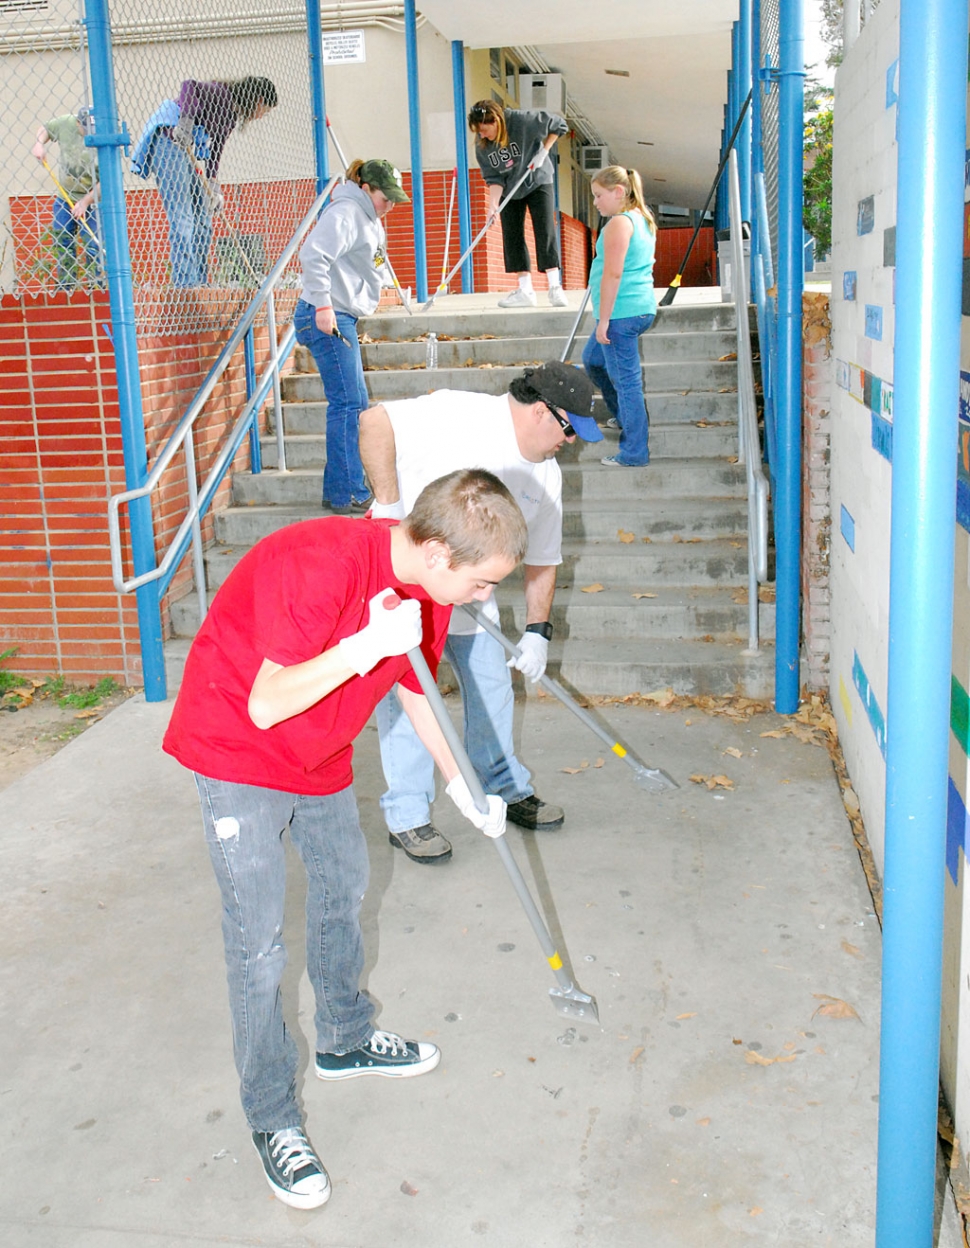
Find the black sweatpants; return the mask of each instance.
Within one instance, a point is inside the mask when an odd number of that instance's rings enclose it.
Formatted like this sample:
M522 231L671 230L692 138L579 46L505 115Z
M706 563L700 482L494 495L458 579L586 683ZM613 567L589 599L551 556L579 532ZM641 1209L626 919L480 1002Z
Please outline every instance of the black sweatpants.
M537 186L525 197L511 200L501 213L505 270L511 273L529 272L531 268L530 257L526 246L524 228L526 207L531 217L536 247L537 266L540 271L560 267L560 261L555 212L554 186L550 183Z

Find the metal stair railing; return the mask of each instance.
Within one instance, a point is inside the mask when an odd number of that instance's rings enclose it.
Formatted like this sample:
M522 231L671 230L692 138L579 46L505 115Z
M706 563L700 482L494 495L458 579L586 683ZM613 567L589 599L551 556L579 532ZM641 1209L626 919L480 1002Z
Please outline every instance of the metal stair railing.
M290 354L295 341L295 331L291 323L278 341L275 311L275 288L284 270L341 177L333 177L319 194L241 317L203 383L159 455L143 485L108 498L108 523L113 584L119 593L129 593L150 582L157 580L161 599L187 550L192 545L194 577L201 618L206 618L207 601L201 522L243 441L254 426L256 415L273 388L279 470L286 470L283 427L280 404L280 368ZM228 364L265 306L271 350L270 358L200 488L198 484L193 432L195 424ZM184 449L189 509L160 561L151 570L125 580L120 519L121 508L136 499L152 495L180 448Z
M751 350L749 316L749 280L743 252L741 206L737 154L732 150L729 163L729 206L734 298L736 314L738 378L739 458L746 470L748 527L748 602L749 632L748 653L758 652L759 644L759 583L767 578L768 482L762 466Z

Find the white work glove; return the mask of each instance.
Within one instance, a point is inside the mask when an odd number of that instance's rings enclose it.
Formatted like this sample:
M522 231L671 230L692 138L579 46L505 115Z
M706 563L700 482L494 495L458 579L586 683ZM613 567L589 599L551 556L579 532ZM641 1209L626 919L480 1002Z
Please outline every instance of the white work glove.
M453 801L463 816L487 836L494 838L502 836L506 830L506 803L501 797L494 795L487 795L488 813L482 813L475 804L467 784L462 776L458 773L446 787L446 792Z
M375 499L370 508L370 518L375 519L384 519L403 520L406 514L402 500L386 504L382 504Z
M369 601L369 622L361 631L341 640L339 646L343 661L362 677L384 658L401 655L420 645L422 634L420 603L415 600L400 600L393 589L385 588ZM389 596L398 604L391 609L386 608L384 603Z
M191 117L181 114L175 126L171 127L171 139L189 155L194 155L194 123Z
M519 655L509 659L507 667L516 669L535 684L543 676L547 663L549 642L538 633L524 632L518 643Z
M539 149L533 161L533 168L538 170L546 160L548 156L548 152L544 145L539 148Z

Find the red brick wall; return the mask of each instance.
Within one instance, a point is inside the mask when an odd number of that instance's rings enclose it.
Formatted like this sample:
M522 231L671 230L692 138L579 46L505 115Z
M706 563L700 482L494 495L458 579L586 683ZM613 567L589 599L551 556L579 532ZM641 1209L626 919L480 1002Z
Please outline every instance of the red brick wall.
M677 273L693 232L692 228L685 227L659 228L657 235L654 275L654 284L658 287L666 287ZM715 284L714 243L714 232L712 227L705 227L700 230L683 275L681 285L686 286L707 286Z
M102 327L110 321L106 293L41 298L5 296L0 303L0 436L4 450L0 468L0 649L17 648L16 670L35 674L63 673L76 682L94 681L107 674L130 686L142 682L134 595L119 595L112 585L106 516L108 496L126 489L113 350ZM198 333L139 341L149 466L208 372L225 337L222 322L227 292L207 291L204 298L213 304L213 327ZM216 388L196 429L195 450L200 476L206 472L245 396L244 364L241 350ZM158 559L183 518L188 503L182 454L177 456L152 504ZM187 559L172 582L176 597L192 579ZM257 367L266 357L265 331L257 337ZM211 535L211 512L203 526L205 536ZM247 463L248 447L244 444L238 461Z
M801 572L802 608L802 628L807 687L812 690L824 690L828 688L831 635L830 597L831 498L830 483L831 391L832 382L829 295L812 291L803 296L802 553Z

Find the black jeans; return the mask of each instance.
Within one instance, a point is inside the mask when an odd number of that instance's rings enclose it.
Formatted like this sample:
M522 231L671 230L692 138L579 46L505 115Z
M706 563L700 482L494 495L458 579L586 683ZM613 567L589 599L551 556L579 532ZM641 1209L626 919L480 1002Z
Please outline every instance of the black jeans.
M532 220L538 269L542 271L560 267L560 260L556 222L553 184L538 185L525 197L511 200L501 213L505 271L517 273L530 271L531 263L525 240L524 225L527 206Z

